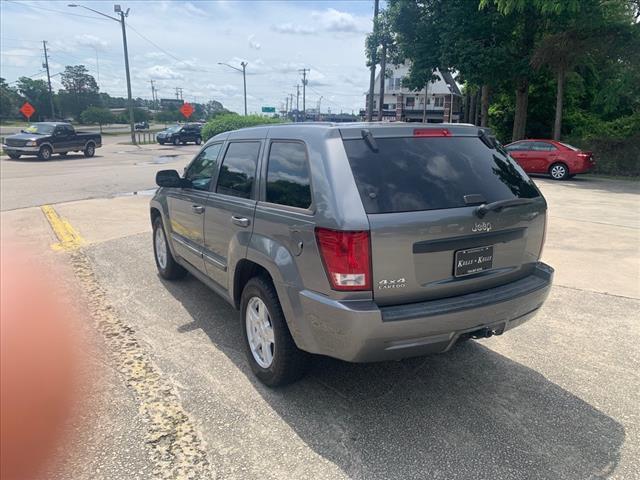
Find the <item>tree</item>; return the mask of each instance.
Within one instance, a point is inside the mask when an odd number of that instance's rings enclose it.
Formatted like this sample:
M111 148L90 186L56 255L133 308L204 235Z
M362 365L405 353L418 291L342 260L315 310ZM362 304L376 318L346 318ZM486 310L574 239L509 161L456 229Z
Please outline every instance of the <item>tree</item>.
M46 118L45 113L50 111L48 95L49 95L47 82L43 80L36 80L26 77L20 77L17 83L17 89L21 96L35 108L35 113L32 119L35 120L43 120Z
M19 115L18 111L20 100L18 93L6 83L5 79L0 77L0 118L5 119L18 117Z
M102 125L112 123L115 121L115 117L109 109L95 106L91 106L86 109L80 116L82 122L88 124L98 124L100 128L100 132L102 133Z
M567 75L573 71L576 66L582 63L606 63L607 58L615 58L620 61L629 56L629 52L637 52L639 47L633 28L629 28L633 23L631 11L624 8L624 2L609 2L604 9L602 2L584 0L573 16L565 15L556 21L551 31L544 36L537 46L532 58L532 65L537 69L548 67L556 77L556 103L553 132L553 138L559 140L561 136L564 98L564 88Z
M84 65L77 65L75 66L66 66L64 71L61 75L61 81L64 87L59 93L63 109L67 114L71 113L74 117L79 118L82 111L92 105L99 105L100 100L99 93L99 89L94 77L90 75Z

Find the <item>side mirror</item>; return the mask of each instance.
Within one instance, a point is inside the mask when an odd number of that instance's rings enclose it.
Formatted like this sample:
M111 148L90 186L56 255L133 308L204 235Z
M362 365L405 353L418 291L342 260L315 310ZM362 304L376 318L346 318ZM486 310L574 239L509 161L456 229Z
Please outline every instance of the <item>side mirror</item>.
M161 187L178 188L188 187L190 183L188 180L181 178L176 170L162 170L157 172L156 177L156 184Z

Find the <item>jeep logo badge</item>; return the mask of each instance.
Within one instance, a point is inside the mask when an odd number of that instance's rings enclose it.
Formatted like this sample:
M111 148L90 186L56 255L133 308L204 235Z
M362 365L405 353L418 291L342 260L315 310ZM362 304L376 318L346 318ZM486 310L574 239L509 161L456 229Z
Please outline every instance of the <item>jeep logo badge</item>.
M479 222L481 223L476 223L472 229L473 232L490 232L492 229L492 224L489 222Z

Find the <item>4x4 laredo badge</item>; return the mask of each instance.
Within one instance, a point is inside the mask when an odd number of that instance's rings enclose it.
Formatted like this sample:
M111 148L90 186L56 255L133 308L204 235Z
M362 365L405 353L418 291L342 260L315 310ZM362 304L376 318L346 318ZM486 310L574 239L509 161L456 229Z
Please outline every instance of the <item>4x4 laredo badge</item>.
M406 278L399 278L392 280L383 279L378 282L378 289L387 289L406 288Z

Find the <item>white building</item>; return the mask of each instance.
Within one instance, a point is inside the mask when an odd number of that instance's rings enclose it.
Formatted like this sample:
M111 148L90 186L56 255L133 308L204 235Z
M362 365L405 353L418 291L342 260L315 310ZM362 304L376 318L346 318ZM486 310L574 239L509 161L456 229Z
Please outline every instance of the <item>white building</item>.
M373 119L377 119L379 107L382 102L383 113L383 121L422 121L424 115L427 122L435 123L450 122L459 123L462 118L462 95L457 84L450 73L437 71L434 73L438 78L435 82L429 83L426 89L419 91L414 91L402 86L403 80L409 73L409 63L402 65L393 65L386 70L391 71L391 76L385 79L384 101L380 102L380 73L375 77ZM365 117L368 104L368 92L365 101L365 109L360 112ZM425 97L427 98L426 113L425 109Z

